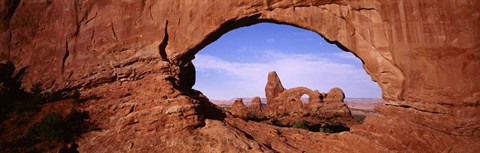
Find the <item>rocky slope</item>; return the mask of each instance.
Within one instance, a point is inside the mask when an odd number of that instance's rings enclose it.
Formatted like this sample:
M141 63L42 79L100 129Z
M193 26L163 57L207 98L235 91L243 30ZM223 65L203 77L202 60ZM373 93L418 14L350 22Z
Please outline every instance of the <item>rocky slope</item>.
M312 0L301 1L285 0L179 1L175 0L154 1L108 0L91 1L86 0L7 0L0 3L0 60L11 60L19 70L24 69L25 73L21 81L26 90L40 82L42 90L50 92L80 90L82 95L98 95L101 99L86 101L81 110L90 112L92 119L97 121L102 130L84 134L77 142L81 152L146 152L248 152L252 151L275 152L472 152L480 150L480 80L479 14L480 0L422 0L400 1ZM330 135L286 128L281 128L234 119L213 105L199 92L191 89L195 81L195 69L191 61L200 49L219 38L222 34L239 27L251 25L260 22L271 22L291 25L314 31L340 47L353 53L363 61L365 70L381 87L385 105L376 108L380 115L368 116L363 124L351 128L350 132Z

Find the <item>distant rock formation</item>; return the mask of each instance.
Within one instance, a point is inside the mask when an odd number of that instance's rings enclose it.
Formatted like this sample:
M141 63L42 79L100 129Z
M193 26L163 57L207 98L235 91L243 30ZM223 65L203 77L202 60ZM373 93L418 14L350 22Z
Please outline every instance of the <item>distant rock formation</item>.
M281 93L284 92L285 89L282 84L276 72L275 71L268 73L268 79L267 83L265 87L265 92L267 100L267 103L272 103L271 100L272 100L276 97Z
M351 113L349 109L345 103L344 104L344 100L345 96L343 91L339 88L332 88L328 93L324 94L325 96L325 98L323 100L324 106L323 104L323 109L321 109L322 114L329 116L332 115L351 115Z
M324 101L327 102L335 102L339 101L343 102L343 101L345 97L343 90L339 89L341 88L336 87L334 88L332 88L325 96Z
M296 116L303 116L308 114L310 115L327 117L332 116L338 116L351 117L351 113L348 107L343 101L345 97L343 91L337 87L332 89L327 93L321 93L317 90L312 90L305 87L297 87L289 89L285 89L281 83L280 79L275 71L273 71L268 74L268 80L265 88L265 92L267 99L267 104L264 110L261 107L261 101L259 97L252 98L252 105L247 108L243 103L242 99L237 99L233 104L230 111L232 114L238 117L245 117L246 115L265 116L270 116L272 117L289 115ZM309 96L308 102L304 104L301 99L304 94Z
M261 98L257 96L256 98L255 96L252 100L250 107L248 107L248 109L249 113L253 113L257 114L261 113L262 109L261 104Z
M272 116L284 114L297 115L311 114L315 115L328 116L336 115L347 116L351 116L350 110L348 109L347 105L343 103L345 97L343 91L339 88L335 88L331 89L328 93L321 93L317 90L314 91L308 88L304 87L298 87L285 90L281 84L280 80L278 76L275 71L271 71L268 76L268 80L267 84L265 88L265 92L267 97L267 104L265 112L267 116L268 115ZM304 104L302 103L301 98L304 94L309 96L308 103Z
M247 116L248 111L247 108L243 102L243 99L239 98L240 99L236 99L233 104L230 110L231 114L236 116L239 117L243 118Z

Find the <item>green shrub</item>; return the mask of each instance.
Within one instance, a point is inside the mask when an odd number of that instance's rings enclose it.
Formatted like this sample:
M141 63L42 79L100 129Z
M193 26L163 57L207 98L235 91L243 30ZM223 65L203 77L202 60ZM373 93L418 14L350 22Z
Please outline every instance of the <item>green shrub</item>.
M269 119L268 117L264 116L259 116L255 114L257 113L253 112L250 112L247 114L247 118L246 116L245 120L249 120L253 121L258 122L264 121Z
M349 127L344 124L339 122L334 122L336 123L326 125L321 127L320 126L319 132L330 133L337 133L345 131L349 131L350 129Z
M295 122L293 126L295 128L307 129L308 130L309 129L308 122L304 120L296 122Z
M282 127L287 127L287 125L285 125L280 121L277 119L272 119L271 122L272 125Z

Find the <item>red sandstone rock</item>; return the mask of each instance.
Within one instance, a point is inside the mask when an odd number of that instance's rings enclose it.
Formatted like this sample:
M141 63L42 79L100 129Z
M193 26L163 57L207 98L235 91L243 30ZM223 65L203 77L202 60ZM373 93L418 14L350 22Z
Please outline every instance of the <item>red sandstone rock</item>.
M307 95L312 96L309 100L310 103L310 100L315 99L319 101L318 95L316 96L314 95L310 89L303 87L298 87L296 88L288 89L281 93L276 97L273 98L272 102L274 103L270 104L267 103L266 110L269 115L279 115L287 113L288 114L300 113L301 114L308 112L302 108L304 108L301 98L304 94L309 94Z
M274 71L270 72L269 72L266 86L265 87L265 93L267 100L267 104L274 103L270 100L272 100L285 90L276 72Z
M347 105L342 101L345 97L343 91L339 88L334 88L330 90L327 94L321 93L317 90L313 91L310 89L303 87L294 88L288 89L278 93L276 97L270 97L270 100L267 97L267 101L270 101L267 105L265 110L262 115L275 116L285 116L282 114L287 114L296 116L300 116L308 114L312 115L327 116L340 115L346 117L352 117ZM274 88L269 88L269 84L271 87L272 82L280 82L279 78L275 72L270 72L269 75L267 84L265 88L267 93L274 93ZM304 104L302 103L301 98L305 94L309 96L308 103Z
M255 114L259 114L263 113L261 112L262 110L261 101L260 97L256 97L252 98L252 101L250 106L248 107L249 111L250 112Z
M344 103L344 99L345 97L344 93L341 89L336 87L337 88L333 88L325 95L323 109L321 110L323 115L324 114L326 116L338 115L345 116L351 116L351 112L347 105Z
M286 0L270 1L257 1L237 0L216 2L167 0L157 1L83 1L65 0L43 1L24 1L12 0L0 4L0 60L10 60L19 68L28 67L22 82L25 88L39 82L45 83L43 88L53 91L76 88L81 89L83 93L95 94L104 98L85 102L84 106L92 115L92 120L98 121L102 130L85 134L78 142L80 152L216 152L229 151L234 152L249 151L308 152L477 152L480 148L480 116L480 82L478 78L480 50L478 19L480 1L476 0L413 0L409 1L339 0L299 1ZM188 64L199 50L232 29L265 21L293 25L316 32L328 40L353 53L363 61L365 70L380 86L386 105L378 108L380 115L368 116L362 125L352 127L351 132L329 135L238 120L227 117L224 122L219 121L209 122L208 108L215 111L201 95L188 89L193 83L192 68ZM220 130L227 136L213 134Z
M247 116L248 112L248 110L246 106L244 105L243 100L243 99L239 98L241 99L236 99L232 105L230 110L229 110L232 114L233 115L241 118L245 118Z
M337 101L339 102L343 102L345 97L343 90L339 89L341 88L336 87L334 88L333 88L326 94L324 100L322 101L327 102L333 102Z

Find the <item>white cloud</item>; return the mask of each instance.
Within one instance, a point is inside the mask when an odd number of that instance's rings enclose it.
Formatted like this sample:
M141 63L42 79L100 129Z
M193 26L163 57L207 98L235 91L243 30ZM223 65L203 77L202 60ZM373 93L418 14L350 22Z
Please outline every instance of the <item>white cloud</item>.
M339 87L343 89L347 97L380 97L379 87L375 84L361 67L350 64L346 64L332 61L332 58L326 58L321 54L289 54L273 50L267 50L257 53L258 60L257 62L244 63L227 61L211 55L197 54L195 60L193 61L198 73L203 73L214 72L218 75L208 77L222 77L229 81L231 85L226 85L229 83L213 82L207 85L199 83L203 79L197 76L197 85L193 87L203 92L212 99L242 97L264 96L264 87L266 83L268 72L273 71L277 72L284 86L288 88L303 86L323 92L328 92L328 90L334 87ZM349 57L339 53L339 57L344 58ZM225 90L232 91L226 93ZM227 89L218 89L220 88L229 88Z

